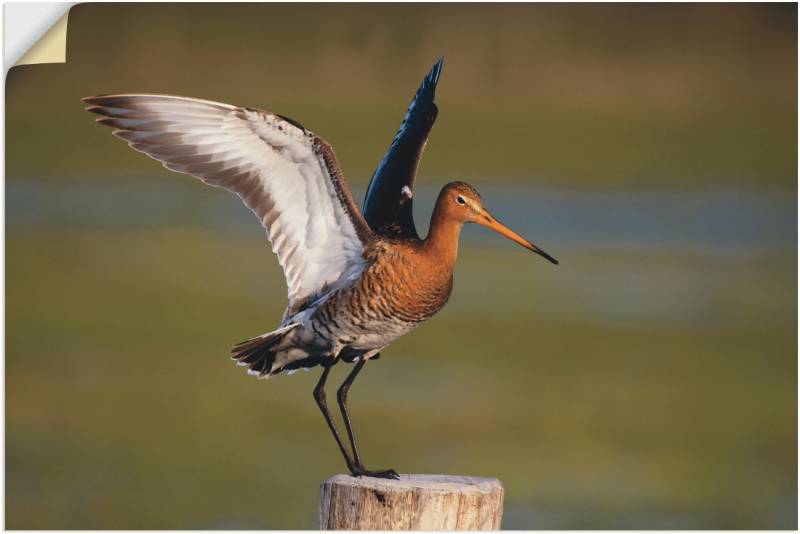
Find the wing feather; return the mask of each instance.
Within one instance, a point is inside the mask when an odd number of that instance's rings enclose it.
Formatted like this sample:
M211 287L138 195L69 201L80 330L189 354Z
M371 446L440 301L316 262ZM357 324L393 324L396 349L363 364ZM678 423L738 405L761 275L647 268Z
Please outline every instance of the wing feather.
M364 217L372 229L377 233L389 236L418 238L413 219L412 198L416 173L431 129L435 121L438 111L434 101L436 88L443 64L443 58L439 59L425 78L416 93L407 111L400 128L370 181L364 201Z
M294 121L268 112L197 99L162 95L121 94L84 98L88 111L101 115L96 122L115 128L114 135L125 141L133 148L159 161L168 169L194 176L211 186L222 187L236 193L260 220L284 271L288 286L289 306L286 313L291 315L331 287L357 276L364 267L364 248L374 235L356 206L332 149L329 144Z

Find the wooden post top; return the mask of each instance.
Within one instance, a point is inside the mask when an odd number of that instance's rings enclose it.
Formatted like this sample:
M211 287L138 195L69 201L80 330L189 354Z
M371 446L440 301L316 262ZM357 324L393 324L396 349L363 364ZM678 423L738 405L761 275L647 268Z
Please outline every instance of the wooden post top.
M463 476L414 474L400 476L399 480L349 476L340 474L332 477L322 484L319 515L321 529L351 530L499 530L502 516L503 486L498 479Z
M467 494L478 493L492 493L503 487L499 479L465 476L425 474L401 474L399 480L368 477L356 477L344 474L338 474L328 479L325 483L342 484L391 492L399 492L417 489L423 489L427 491L436 491L455 492Z

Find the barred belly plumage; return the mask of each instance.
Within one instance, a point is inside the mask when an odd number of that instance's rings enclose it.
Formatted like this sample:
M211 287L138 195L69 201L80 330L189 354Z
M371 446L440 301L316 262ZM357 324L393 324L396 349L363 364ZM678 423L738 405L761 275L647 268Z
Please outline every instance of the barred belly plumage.
M395 340L413 330L419 323L406 321L390 316L359 321L352 316L343 314L331 321L325 321L319 316L311 319L310 326L316 336L315 342L325 345L328 350L347 349L367 352L380 349L390 344Z

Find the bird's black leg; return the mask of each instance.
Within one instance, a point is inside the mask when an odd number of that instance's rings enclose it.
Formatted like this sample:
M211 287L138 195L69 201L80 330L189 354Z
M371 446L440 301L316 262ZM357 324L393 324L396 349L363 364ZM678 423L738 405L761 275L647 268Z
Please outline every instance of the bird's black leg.
M354 465L357 467L362 467L362 463L357 448L350 418L346 403L347 401L347 394L352 383L367 361L362 359L355 364L354 368L341 385L337 392L337 399L343 418L348 435L352 451Z
M347 406L347 394L352 383L366 362L366 359L362 358L356 363L354 368L341 385L337 392L337 397L339 405L348 435L353 455L353 467L350 472L355 476L369 476L381 478L390 478L399 479L397 472L393 469L374 471L370 471L364 468L359 455Z
M313 394L314 398L322 413L337 443L344 458L349 471L354 472L354 466L352 461L331 417L327 407L326 398L324 387L328 375L333 365L333 361L330 364L326 365L318 382L314 389Z

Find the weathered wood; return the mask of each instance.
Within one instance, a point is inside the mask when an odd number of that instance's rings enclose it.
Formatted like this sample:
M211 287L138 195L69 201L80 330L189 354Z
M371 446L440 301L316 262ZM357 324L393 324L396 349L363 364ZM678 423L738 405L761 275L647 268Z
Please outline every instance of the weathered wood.
M498 530L501 524L504 492L502 485L498 479L459 476L435 475L401 475L400 481L365 477L358 478L347 475L336 475L322 483L319 513L320 530Z

